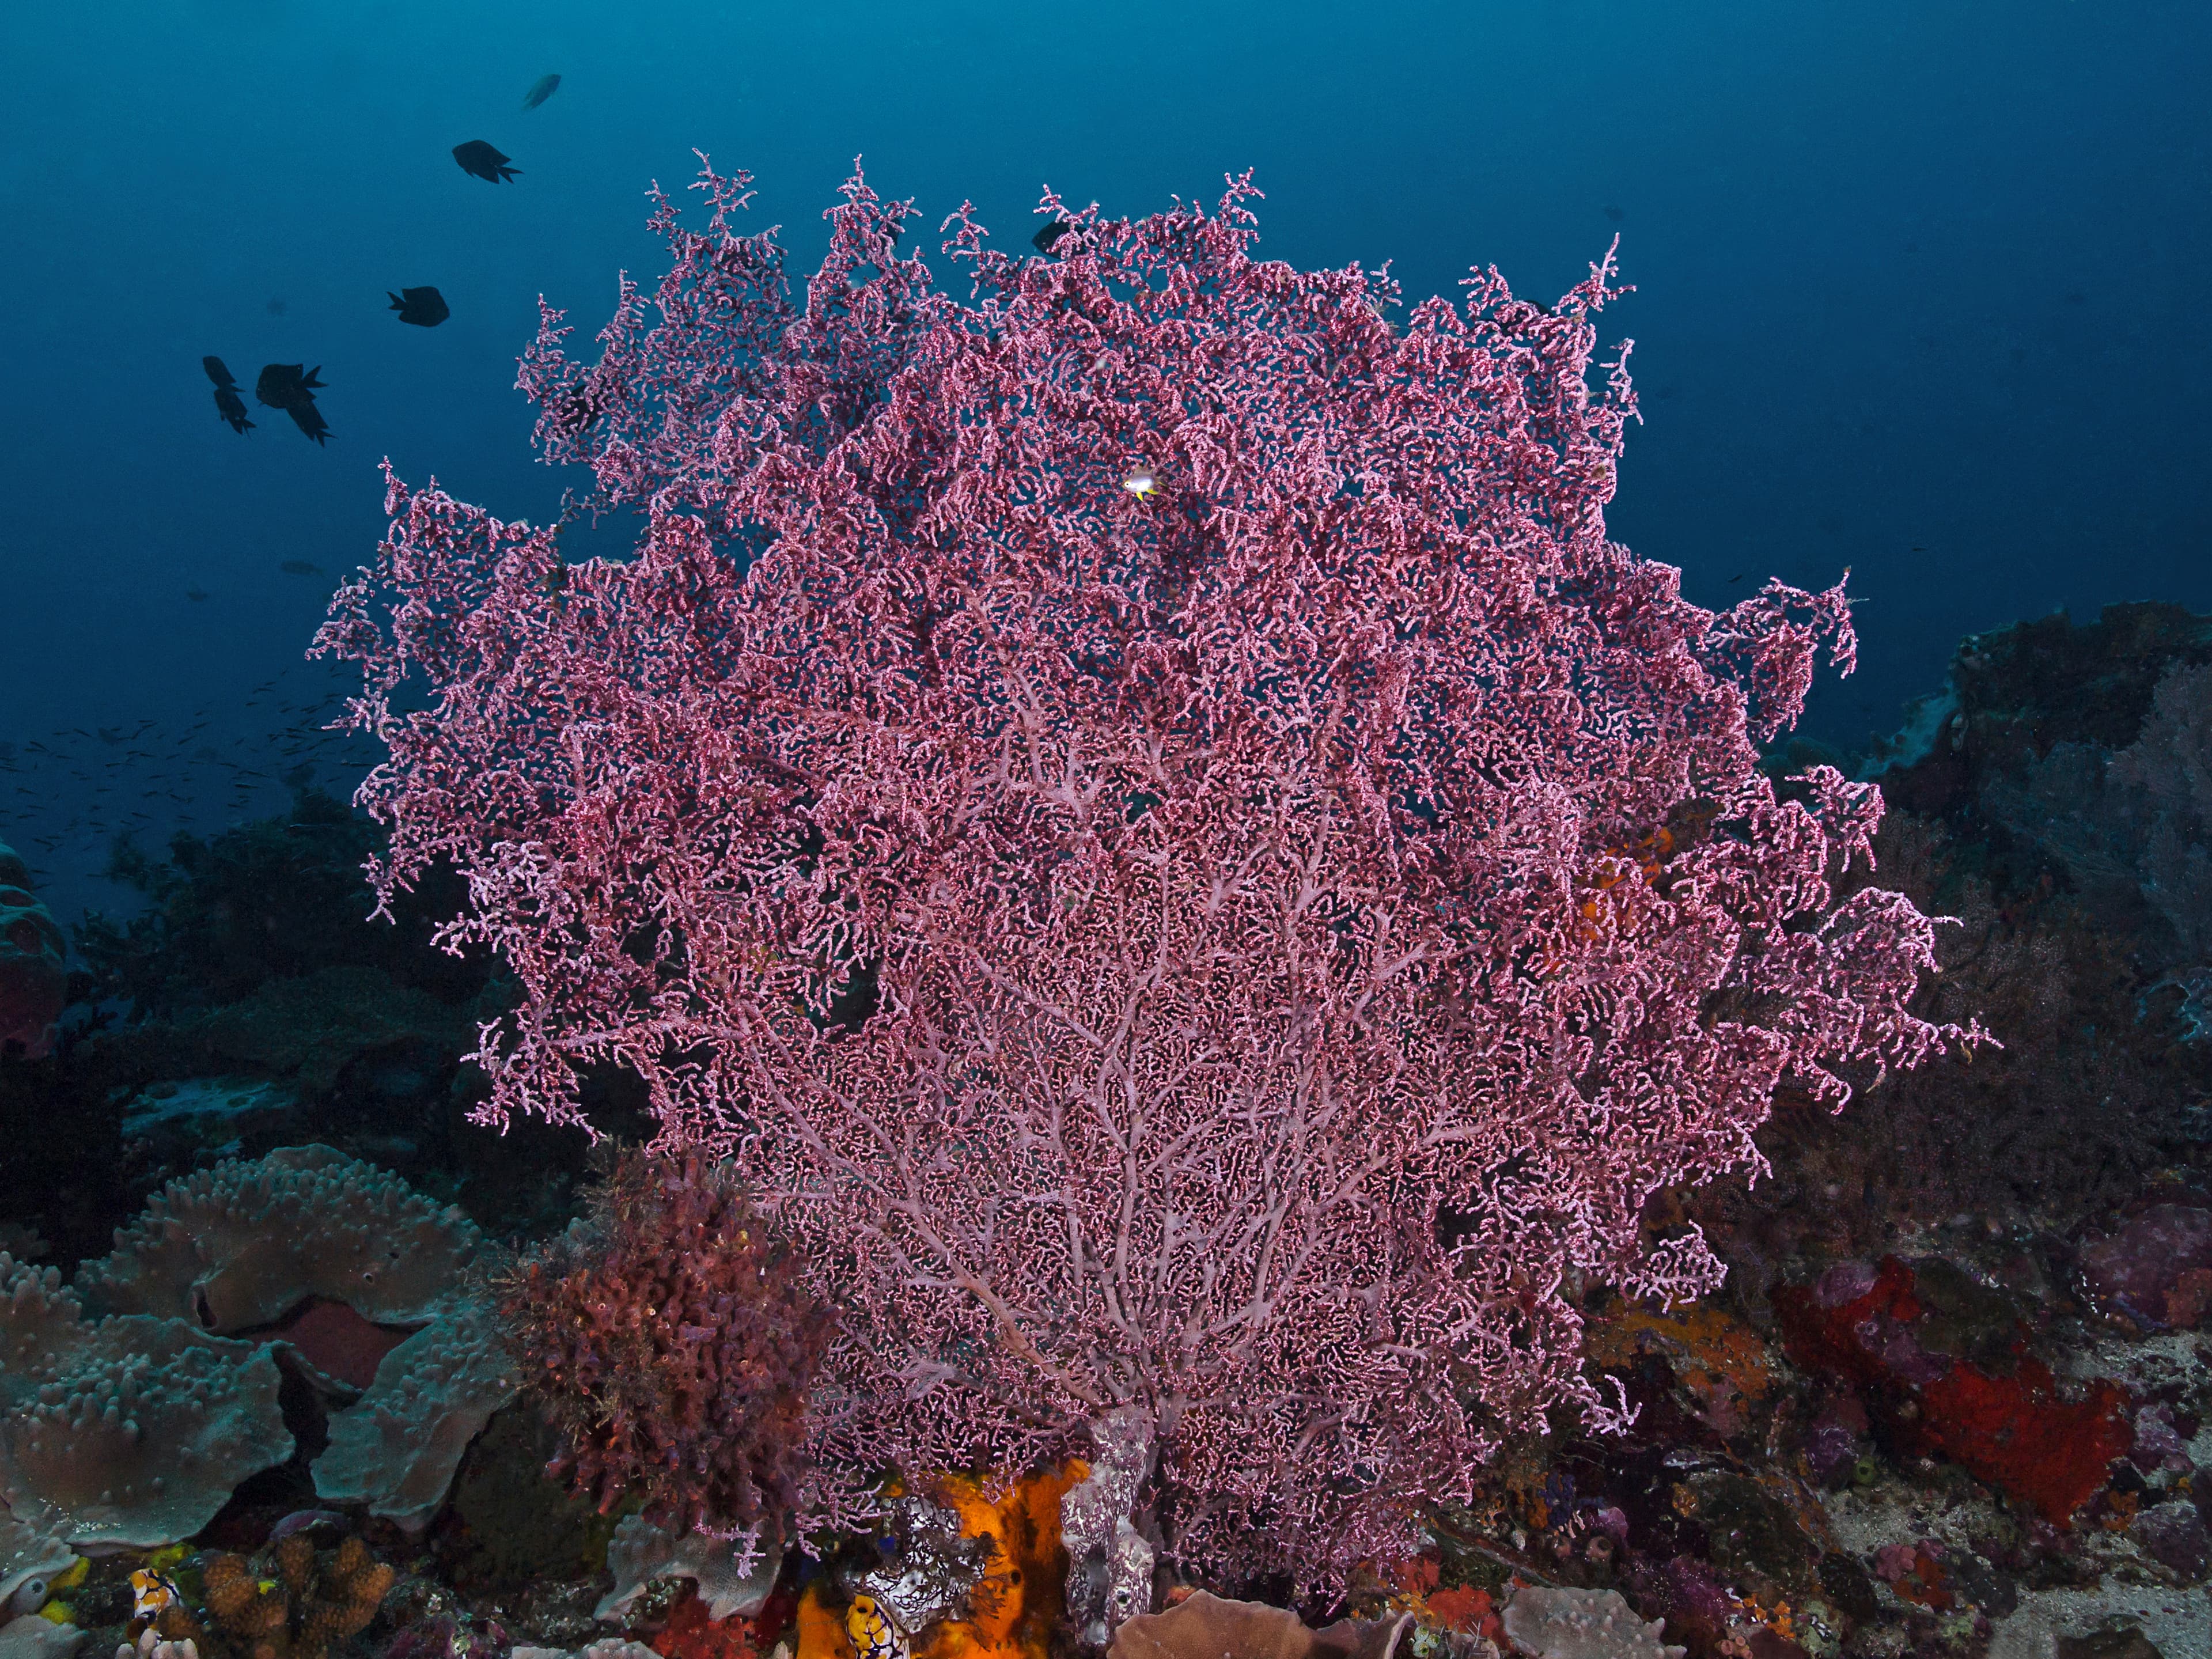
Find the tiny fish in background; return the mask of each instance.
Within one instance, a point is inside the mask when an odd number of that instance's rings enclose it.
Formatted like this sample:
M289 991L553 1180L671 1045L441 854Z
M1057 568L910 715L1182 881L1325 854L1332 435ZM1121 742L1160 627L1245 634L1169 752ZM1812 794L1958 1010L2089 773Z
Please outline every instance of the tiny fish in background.
M319 567L311 562L297 559L288 559L281 562L278 568L283 574L298 576L318 576L324 574Z
M541 76L526 92L521 107L526 112L538 108L549 100L561 85L562 77L557 72Z
M319 379L319 367L302 372L302 366L270 363L262 368L257 384L257 399L266 406L285 410L305 435L323 446L331 432L316 405L313 392L325 387Z
M508 165L509 159L487 142L478 139L456 146L452 152L457 162L466 173L495 184L514 178L521 171Z
M1070 222L1054 218L1041 228L1032 239L1032 245L1041 253L1049 255L1057 241L1073 228Z
M195 586L185 590L185 597L193 603L204 602L212 596L209 592Z
M215 399L220 418L230 424L234 431L241 434L258 424L250 419L234 377L219 357L209 356L203 357L204 370L215 386Z
M428 328L436 326L450 316L449 307L438 289L433 286L405 288L397 295L387 290L391 310L397 313L400 322Z

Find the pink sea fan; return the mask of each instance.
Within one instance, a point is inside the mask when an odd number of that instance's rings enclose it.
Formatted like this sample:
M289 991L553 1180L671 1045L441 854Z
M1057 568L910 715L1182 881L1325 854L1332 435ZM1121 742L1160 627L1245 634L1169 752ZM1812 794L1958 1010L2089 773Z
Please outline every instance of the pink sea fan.
M1778 800L1752 743L1795 720L1821 640L1847 667L1853 640L1844 595L1780 586L1717 617L1604 533L1624 422L1635 413L1623 349L1593 392L1594 313L1616 296L1611 257L1553 307L1516 299L1493 269L1393 327L1388 275L1255 261L1250 188L1133 222L1043 201L1070 228L1044 258L998 252L965 208L946 222L973 295L948 297L896 243L909 210L848 181L823 267L793 305L774 237L733 231L748 181L706 173L703 233L655 194L672 263L650 307L627 279L592 366L569 360L552 309L522 368L547 459L589 465L597 484L574 512L638 514L630 556L565 563L560 535L394 483L380 558L338 592L320 645L364 666L355 720L392 750L361 798L392 830L382 894L450 859L471 890L447 938L496 946L522 988L519 1010L483 1036L489 1125L520 1111L575 1122L580 1067L618 1063L647 1082L665 1146L729 1153L842 1316L814 1417L817 1508L854 1506L872 1469L999 1467L1084 1447L1091 1424L1150 1419L1153 1461L1138 1523L1186 1562L1261 1556L1319 1582L1408 1543L1423 1504L1460 1497L1499 1433L1570 1405L1602 1427L1623 1409L1583 1374L1574 1278L1684 1298L1721 1277L1700 1237L1643 1237L1638 1212L1656 1188L1760 1168L1752 1136L1782 1086L1826 1101L1968 1034L1909 1016L1931 924L1898 894L1830 886L1880 818L1880 794L1823 769Z

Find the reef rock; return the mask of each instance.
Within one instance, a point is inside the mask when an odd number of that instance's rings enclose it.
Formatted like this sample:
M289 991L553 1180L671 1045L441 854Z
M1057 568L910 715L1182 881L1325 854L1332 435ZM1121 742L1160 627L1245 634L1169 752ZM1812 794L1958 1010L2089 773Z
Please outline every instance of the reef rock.
M138 1091L125 1100L121 1109L121 1134L124 1143L145 1142L150 1161L189 1169L205 1150L230 1148L251 1136L264 1146L301 1137L292 1132L302 1116L302 1103L295 1089L264 1079L235 1076L215 1076L160 1081Z
M66 945L60 928L49 910L30 890L30 871L22 858L4 843L0 843L0 1052L18 1043L31 1056L43 1055L50 1047L51 1030L66 1005Z
M2110 1235L2090 1240L2080 1253L2081 1287L2094 1308L2145 1328L2189 1328L2203 1319L2212 1289L2205 1281L2212 1279L2212 1208L2172 1203L2150 1205Z
M1644 1623L1617 1591L1580 1589L1545 1589L1528 1587L1519 1589L1503 1612L1504 1629L1517 1650L1535 1659L1682 1659L1686 1648L1661 1643L1662 1622Z
M77 1547L155 1547L191 1534L213 1518L241 1480L288 1459L294 1446L276 1401L281 1378L267 1344L224 1340L180 1321L130 1316L86 1322L76 1295L63 1288L55 1269L37 1269L0 1253L0 1500L17 1526Z
M329 1444L313 1468L319 1493L327 1500L357 1503L412 1531L428 1524L470 1441L517 1390L507 1358L469 1275L485 1249L481 1232L455 1207L439 1207L393 1176L323 1146L283 1149L255 1162L228 1161L167 1184L106 1260L87 1264L78 1277L88 1304L113 1316L139 1315L181 1322L216 1335L256 1334L270 1340L333 1402Z
M618 1622L631 1602L654 1579L686 1578L693 1580L710 1620L718 1622L734 1615L752 1616L764 1607L781 1568L781 1550L773 1547L755 1553L750 1571L744 1571L731 1541L694 1533L679 1539L638 1516L630 1516L617 1525L608 1548L608 1565L615 1575L615 1586L593 1608L596 1619Z
M0 1659L71 1659L85 1644L91 1633L71 1624L57 1624L36 1614L25 1614L0 1626Z
M1801 1370L1852 1384L1890 1442L1911 1455L1946 1456L2062 1526L2106 1485L2111 1462L2130 1449L2131 1401L2126 1389L2106 1378L2087 1382L2072 1396L2060 1388L2049 1365L2029 1348L2030 1331L2008 1297L1942 1258L1886 1256L1878 1263L1853 1260L1837 1264L1810 1285L1778 1285L1770 1295L1786 1351Z

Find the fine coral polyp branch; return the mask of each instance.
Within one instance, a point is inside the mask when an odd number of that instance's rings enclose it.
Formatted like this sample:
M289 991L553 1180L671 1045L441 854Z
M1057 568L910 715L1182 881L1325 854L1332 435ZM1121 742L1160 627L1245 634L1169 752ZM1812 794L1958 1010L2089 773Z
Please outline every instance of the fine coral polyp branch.
M908 210L848 183L822 266L795 304L773 237L736 231L747 181L707 173L705 232L655 198L672 263L652 299L626 282L592 365L568 359L563 315L549 307L521 370L546 458L592 468L588 508L650 508L629 557L563 565L556 537L393 483L392 530L365 579L342 590L322 645L363 666L359 720L392 747L362 798L392 830L385 890L446 859L469 878L468 933L504 953L522 1000L485 1042L489 1123L520 1111L576 1122L580 1068L611 1059L644 1077L667 1150L726 1153L838 1322L812 1431L811 1504L847 1513L870 1502L869 1470L1012 1468L1103 1445L1143 1448L1134 1525L1187 1563L1258 1556L1322 1582L1407 1547L1423 1504L1460 1497L1500 1435L1563 1405L1616 1426L1625 1408L1584 1375L1571 1278L1677 1300L1719 1280L1702 1237L1644 1237L1638 1214L1656 1188L1759 1168L1750 1136L1782 1086L1837 1104L1857 1075L1912 1063L1970 1033L1910 1015L1929 923L1894 895L1833 902L1832 884L1880 816L1879 793L1819 769L1786 800L1759 770L1756 744L1796 720L1822 646L1847 665L1854 641L1844 591L1766 590L1717 616L1604 533L1632 394L1623 349L1594 391L1595 315L1618 296L1611 254L1554 307L1517 301L1494 270L1390 326L1372 275L1255 262L1249 179L1218 204L1122 221L1045 200L1060 234L1035 258L995 249L966 210L946 222L973 295L951 299L896 243ZM404 720L385 701L411 674L434 696Z

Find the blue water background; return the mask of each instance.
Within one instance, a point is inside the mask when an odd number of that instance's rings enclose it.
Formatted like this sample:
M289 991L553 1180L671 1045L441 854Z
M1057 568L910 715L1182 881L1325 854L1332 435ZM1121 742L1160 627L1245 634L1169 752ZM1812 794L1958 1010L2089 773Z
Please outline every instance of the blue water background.
M884 195L916 198L927 234L965 197L1010 247L1027 241L1042 185L1121 215L1218 195L1225 170L1256 169L1265 254L1308 267L1390 262L1411 297L1451 291L1470 264L1497 263L1519 290L1554 298L1619 234L1632 297L1601 320L1604 344L1632 334L1647 420L1632 434L1611 526L1639 553L1681 566L1693 599L1725 605L1770 574L1814 586L1852 567L1864 644L1859 677L1818 692L1808 730L1842 744L1894 726L1903 699L1936 687L1959 636L2021 617L2143 597L2210 606L2205 256L2212 241L2212 7L2191 3L1522 0L1522 3L848 5L177 0L173 3L0 8L0 312L8 320L0 517L0 836L29 852L62 913L118 897L94 876L118 827L157 844L183 814L201 831L282 805L289 767L342 782L356 761L313 738L333 675L300 661L335 575L362 560L381 529L378 459L511 517L549 514L562 480L534 463L513 368L544 293L590 335L611 307L617 268L658 275L642 188L690 180L694 145L758 177L755 224L779 224L803 274L823 246L822 215L857 153ZM211 352L246 385L266 361L321 365L332 442L319 451L270 409L243 439L218 422L198 359ZM434 331L399 325L385 290L438 286L453 316ZM474 137L508 152L522 177L495 188L461 173L449 150ZM565 77L552 100L526 114L522 94L549 70Z

